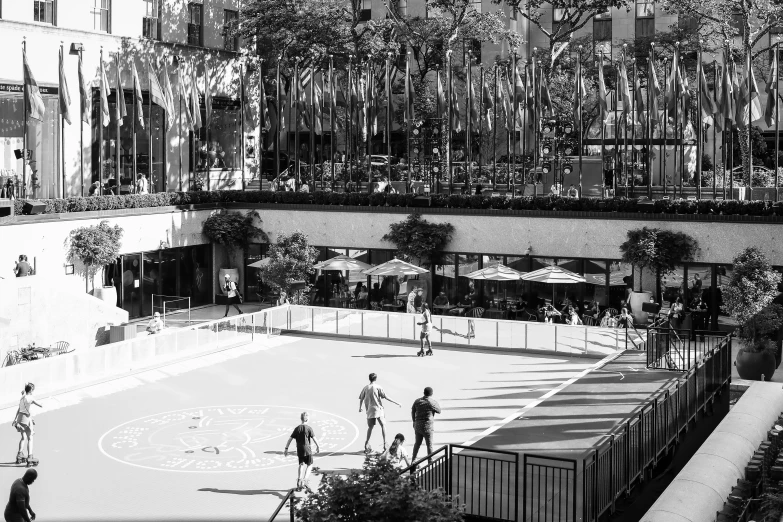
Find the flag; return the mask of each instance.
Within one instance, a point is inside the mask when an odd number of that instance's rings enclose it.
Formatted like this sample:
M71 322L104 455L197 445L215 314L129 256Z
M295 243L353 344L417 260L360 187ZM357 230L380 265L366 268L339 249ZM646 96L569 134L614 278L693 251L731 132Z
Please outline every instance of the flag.
M717 132L723 132L724 126L723 115L721 106L722 90L721 86L722 76L722 68L715 62L715 74L714 99L716 112L714 115L714 120Z
M673 112L676 107L675 101L675 97L681 90L681 84L678 83L679 77L679 48L675 48L675 49L672 61L672 66L667 81L667 90L665 98L665 105L668 112L673 116Z
M468 93L470 101L470 112L471 126L475 127L479 125L479 110L476 98L475 93L473 82L473 78L469 76L468 81L469 86L468 89Z
M152 102L167 111L167 104L164 93L156 74L153 65L149 63L148 68L149 92ZM167 114L168 117L171 117L171 114Z
M105 128L110 124L110 113L108 100L108 96L110 91L103 61L101 59L100 70L101 77L100 80L100 103L102 119L102 123Z
M734 67L732 80L735 86L735 93L738 93L736 100L736 111L735 120L739 128L745 128L748 124L750 93L748 87L747 81L742 81L741 86L739 83L739 76L736 71L736 66Z
M651 122L651 130L654 128L656 123L660 123L660 119L658 103L658 97L661 93L660 86L657 76L657 72L653 60L648 60L649 73L648 76L648 88L650 99L650 105L649 110Z
M712 125L714 122L713 116L718 112L714 99L711 95L708 86L703 65L701 67L699 82L699 86L701 107L702 114L701 115L702 122L708 125Z
M522 80L517 67L515 65L513 66L514 72L514 102L513 100L515 113L519 110L519 105L525 101L525 87L522 82Z
M778 119L777 100L779 87L778 64L778 52L773 52L773 60L766 83L767 102L764 115L766 125L771 128L776 117Z
M369 76L366 72L357 74L357 112L359 131L362 141L367 141L367 123L370 110L369 103L367 103L367 77Z
M415 100L415 92L410 73L410 61L408 58L406 65L406 71L405 86L406 90L405 103L404 120L406 123L412 123L415 118L415 110L414 106Z
M321 87L318 82L313 81L313 96L314 98L312 102L315 110L315 130L316 134L322 134L323 130L321 123L322 109L323 92ZM323 84L323 72L321 72L321 81Z
M206 58L204 62L205 74L205 89L204 93L205 101L206 125L207 129L211 129L212 117L212 102L211 87L210 76L208 66Z
M25 109L28 118L40 121L43 121L45 110L45 106L38 86L27 61L26 50L23 50L24 82L24 86L26 94L26 105Z
M741 93L739 81L735 63L731 61L731 68L730 72L731 78L731 90L733 97L733 103L732 107L734 112L732 119L740 127L743 123L743 116L744 106L742 106Z
M749 120L750 123L761 120L764 116L762 112L760 100L759 91L753 70L752 61L750 67L750 94L749 109L750 113Z
M374 136L378 131L378 115L380 107L378 97L374 92L374 85L372 71L368 65L367 75L368 79L366 83L366 98L365 102L367 106L370 131L370 136Z
M350 103L351 119L350 117L351 122L354 126L358 125L358 97L356 81L355 74L351 78L349 87L350 91Z
M142 129L144 129L144 120L142 107L143 103L143 97L141 87L141 85L135 65L135 59L132 63L132 71L134 86L134 105L137 112L138 122Z
M574 125L576 126L580 125L582 118L581 114L584 100L587 96L587 92L584 80L581 61L577 59L577 65L575 77L575 86L573 106L574 111L573 116Z
M61 46L59 57L59 109L62 117L70 126L71 122L70 111L69 109L71 101L66 80L64 68L64 61L63 50Z
M347 103L346 98L342 89L337 81L335 81L335 103L337 107L347 108Z
M121 66L118 54L117 65L117 79L116 77L117 85L116 91L117 95L117 101L115 105L115 121L120 121L127 116L127 108L125 103L124 92L122 87L121 74Z
M185 102L184 104L180 103L185 123L185 127L188 129L194 129L194 118L189 108L188 99L185 89L184 82L185 79L180 67L178 64L177 69L177 84L178 94L181 102L184 98Z
M645 106L643 93L639 79L636 68L634 68L634 76L633 80L634 84L634 103L636 112L636 116L637 120L640 124L645 121Z
M461 117L458 97L453 85L453 74L450 89L452 101L452 128L453 132L462 132L461 121Z
M608 111L607 96L606 85L604 77L604 72L603 59L598 68L599 106L600 104L601 116L602 121L605 125L606 116Z
M196 131L203 127L203 121L201 117L200 106L200 97L196 75L195 64L192 64L191 71L191 83L190 87L192 116L193 116L193 129Z
M485 78L482 85L482 105L485 115L487 123L487 127L488 131L492 131L493 127L493 122L491 117L492 111L494 107L494 101L492 95ZM495 71L497 74L497 67Z
M82 121L89 124L91 115L91 106L88 95L89 91L83 71L82 56L79 52L79 60L78 69L79 81L80 99L82 115L81 114Z
M287 124L290 125L290 121L287 120L289 95L286 91L285 82L281 82L279 86L276 87L280 89L279 100L280 98L279 119L278 124L281 133L288 132ZM288 119L290 120L290 116Z
M174 116L176 112L175 108L173 91L165 60L161 71L162 79L161 86L162 84L166 104L167 118L167 129L170 130L174 122Z
M554 116L554 109L548 84L544 75L543 69L539 69L540 105L541 115L543 116L545 107L549 110L551 115Z
M440 71L437 71L437 118L445 118L447 114L446 97L442 82Z
M627 70L625 62L625 56L622 57L618 64L618 94L622 101L622 113L626 116L630 115L632 107L630 93Z
M735 115L734 104L734 97L732 84L730 76L730 62L728 59L728 55L726 53L720 82L721 84L721 91L719 101L719 107L721 115L726 127L730 127L731 123L734 119Z
M514 127L514 116L512 98L512 88L509 82L509 78L504 79L499 86L501 93L505 126L506 130L513 133Z
M682 120L684 124L690 120L690 105L691 99L688 78L685 69L684 61L681 59L681 66L678 72L682 87L681 94L681 103L678 107L682 112Z
M536 96L534 80L535 66L534 62L532 66L533 73L531 75L531 71L526 71L526 76L525 80L526 84L528 117L528 125L532 127L535 121L536 107ZM511 87L509 84L508 87L509 96L512 96L511 91Z
M393 72L390 69L390 75L387 79L387 89L386 95L387 103L389 107L388 112L394 119L394 104L392 92L392 79L394 76ZM390 131L391 127L392 127L391 122L387 122L386 128ZM390 137L385 137L388 139Z
M261 68L259 68L259 87L260 91L259 96L260 105L259 116L259 126L262 130L271 131L272 129L269 112L267 99L265 89L265 83Z

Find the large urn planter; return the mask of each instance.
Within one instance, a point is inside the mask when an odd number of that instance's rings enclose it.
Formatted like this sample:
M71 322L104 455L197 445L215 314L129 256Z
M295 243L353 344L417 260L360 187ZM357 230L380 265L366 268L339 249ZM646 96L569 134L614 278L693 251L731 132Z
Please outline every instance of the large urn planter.
M642 311L642 305L648 302L651 296L651 292L632 292L629 297L629 303L632 311L635 324L647 325L648 321L648 313Z
M93 292L94 296L113 306L117 306L118 303L117 298L117 291L116 287L112 286L104 286L102 287L96 287Z
M760 380L763 374L765 381L770 381L776 369L776 362L774 354L767 352L750 352L743 349L740 349L737 355L736 364L738 374L742 379L751 380Z

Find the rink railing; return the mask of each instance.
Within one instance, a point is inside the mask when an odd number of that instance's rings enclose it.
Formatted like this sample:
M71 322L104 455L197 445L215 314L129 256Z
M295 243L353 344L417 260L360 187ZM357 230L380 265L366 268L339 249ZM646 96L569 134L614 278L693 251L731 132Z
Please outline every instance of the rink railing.
M506 320L483 319L467 317L432 315L433 325L430 336L433 346L450 347L474 347L519 350L600 357L625 349L645 349L645 340L633 330ZM421 320L421 315L380 311L291 305L267 310L271 325L281 330L344 337L418 343L421 327L415 323Z

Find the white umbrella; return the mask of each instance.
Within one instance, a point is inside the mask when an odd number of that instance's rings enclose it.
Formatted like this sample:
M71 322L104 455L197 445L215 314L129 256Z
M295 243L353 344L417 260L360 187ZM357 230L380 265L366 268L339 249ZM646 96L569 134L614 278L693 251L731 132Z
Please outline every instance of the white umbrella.
M255 268L261 268L269 263L271 259L268 257L262 259L258 261L256 261L248 265L248 267Z
M371 276L396 276L417 275L429 272L429 270L425 269L395 258L394 259L363 271L364 274Z
M517 281L522 277L523 273L499 263L498 265L484 268L465 275L464 277L475 280L508 281Z
M557 266L548 266L541 269L522 275L520 279L527 281L551 284L573 284L586 282L585 278L575 273L561 268ZM553 290L552 303L554 304L555 294L555 289L553 285Z
M340 255L319 263L315 264L313 268L320 270L343 271L361 271L372 268L372 265L363 262L345 255Z

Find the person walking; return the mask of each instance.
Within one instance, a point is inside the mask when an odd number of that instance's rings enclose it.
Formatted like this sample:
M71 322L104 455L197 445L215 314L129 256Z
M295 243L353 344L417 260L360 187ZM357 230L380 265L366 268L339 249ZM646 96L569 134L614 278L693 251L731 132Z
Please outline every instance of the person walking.
M242 312L238 305L241 301L241 299L235 282L231 281L230 274L225 274L224 280L223 291L227 298L224 318L227 317L230 310L230 306L233 305L241 316Z
M30 505L30 501L29 486L32 485L37 478L38 472L34 469L27 469L24 474L23 477L14 481L11 487L9 500L4 511L4 520L7 522L29 522L36 519L36 515Z
M313 463L312 449L310 445L311 440L316 444L316 453L320 453L320 446L316 439L312 428L307 424L308 416L308 412L302 412L300 416L301 424L294 429L289 438L285 446L284 456L288 457L288 448L293 439L296 441L297 453L299 465L297 475L297 490L301 491L304 486L309 486L308 479L311 467Z
M684 315L684 304L683 306L682 298L678 296L670 308L668 316L670 324L670 327L676 330L681 328L682 323Z
M22 393L15 419L11 425L21 434L16 461L17 465L27 462L28 467L37 465L39 461L33 457L33 439L35 422L32 417L31 406L34 405L41 407L43 406L33 400L32 395L36 386L32 383L27 383ZM23 450L26 443L27 447L27 457L25 457Z
M426 442L427 454L431 454L434 440L434 415L442 413L438 402L432 398L433 394L433 389L427 386L424 390L424 395L413 403L411 411L412 418L415 436L415 440L412 457L412 461L415 461L422 441Z
M425 301L422 305L422 322L416 323L421 326L420 341L421 345L420 350L417 354L417 356L433 355L430 337L430 335L432 324L432 317L428 305ZM425 341L427 345L428 349L425 355L424 349Z
M373 429L376 423L380 424L382 433L383 443L383 451L386 451L385 421L384 416L384 409L382 400L385 399L401 407L399 403L388 397L383 389L377 382L377 374L369 373L369 384L364 387L361 392L359 398L360 403L359 408L360 414L363 410L363 406L366 411L368 428L364 447L366 453L371 453L371 448L369 443Z
M145 174L140 174L137 180L137 184L136 188L137 190L137 194L148 194L148 187L149 187L147 178Z

